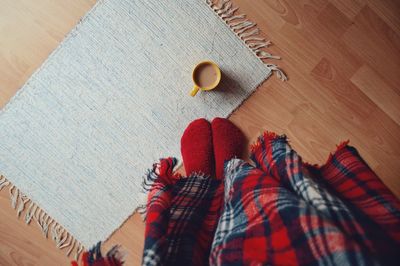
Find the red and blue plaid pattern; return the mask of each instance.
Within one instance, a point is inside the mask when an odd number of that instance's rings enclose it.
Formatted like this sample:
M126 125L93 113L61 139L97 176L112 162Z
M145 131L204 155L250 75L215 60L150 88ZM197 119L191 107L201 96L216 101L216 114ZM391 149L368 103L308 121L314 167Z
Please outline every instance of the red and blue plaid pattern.
M161 159L159 164L153 166L153 170L148 173L144 181L147 187L151 184L146 216L146 233L143 258L143 265L204 265L208 264L208 257L218 218L220 212L222 188L220 181L200 174L194 174L188 178L184 178L178 175L174 175L172 171L176 163L176 159L170 158L165 159Z
M173 175L172 170L175 160L170 158L160 161L158 174L154 168L145 179L152 182L147 207L146 235L143 265L344 265L396 265L400 257L400 202L379 179L358 154L356 150L345 143L331 156L326 164L320 167L304 164L295 151L289 146L285 137L266 132L252 148L251 157L255 166L238 159L233 159L226 163L224 185L212 178L193 175L187 179Z
M76 259L76 261L71 261L71 266L120 266L124 265L125 252L120 250L121 246L117 245L112 247L106 254L105 256L102 254L101 249L102 244L103 243L99 242L89 250L84 252L80 258L80 260Z

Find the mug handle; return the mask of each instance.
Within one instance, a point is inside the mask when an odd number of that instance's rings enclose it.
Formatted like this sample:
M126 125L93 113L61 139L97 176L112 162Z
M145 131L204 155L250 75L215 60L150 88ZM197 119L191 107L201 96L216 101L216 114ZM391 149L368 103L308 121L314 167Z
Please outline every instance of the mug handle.
M190 95L193 97L197 94L200 89L201 88L195 85L193 89L191 90Z

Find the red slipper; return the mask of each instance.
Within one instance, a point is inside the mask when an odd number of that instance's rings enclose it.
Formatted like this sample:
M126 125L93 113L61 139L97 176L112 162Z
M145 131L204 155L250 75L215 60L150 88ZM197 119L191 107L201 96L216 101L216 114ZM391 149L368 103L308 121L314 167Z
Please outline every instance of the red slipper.
M215 118L211 123L213 143L215 162L215 170L217 179L222 179L224 175L224 163L229 160L235 157L239 158L242 156L246 143L244 135L239 128L236 127L233 123L226 119L222 118Z
M183 162L187 175L190 175L194 172L199 172L209 176L214 176L214 159L212 139L212 135L211 126L207 120L203 119L197 119L190 123L184 132L181 139L181 151Z

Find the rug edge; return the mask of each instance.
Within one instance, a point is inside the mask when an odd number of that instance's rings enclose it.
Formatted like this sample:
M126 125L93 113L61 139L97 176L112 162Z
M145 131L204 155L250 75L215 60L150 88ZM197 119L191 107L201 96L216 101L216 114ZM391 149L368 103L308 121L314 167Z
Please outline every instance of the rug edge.
M288 80L287 76L277 65L264 62L263 59L280 59L280 57L270 54L264 50L271 44L271 42L259 37L259 29L255 23L245 18L245 14L235 15L235 12L240 8L234 7L231 0L202 0L222 21L242 42L252 53L256 57L261 61L270 72L253 90L246 95L247 99L270 77L273 71L283 81ZM9 186L12 207L17 210L17 217L24 211L25 205L29 203L27 213L25 213L25 221L28 225L34 219L41 229L47 239L49 230L52 238L56 244L57 248L62 249L70 247L65 255L69 256L75 248L76 250L75 258L77 260L81 252L86 248L60 224L48 215L47 213L15 186L4 176L0 174L0 190ZM89 11L81 17L71 31L65 35L58 45L48 56L39 67L17 91L0 111L0 117L25 93L27 85L38 75L69 40L76 36L73 34L78 31L80 27L93 12L108 0L98 0ZM144 203L144 198L138 201L138 206L124 219L120 226L113 231L104 241L106 241L112 237L116 231L122 227L127 221L131 217L139 210ZM234 109L226 116L230 117L246 100L245 100ZM246 41L252 41L251 45Z
M77 260L80 254L86 249L81 242L72 235L67 229L54 219L34 201L24 193L3 175L0 175L0 191L4 188L9 188L9 195L12 209L16 210L17 214L17 219L22 216L24 217L24 221L28 226L33 221L35 221L41 230L43 235L46 239L50 237L55 243L58 249L67 249L66 256L69 257L75 249L75 254L74 258Z
M25 205L29 203L28 209L25 214L25 223L29 225L32 220L35 220L42 231L45 238L48 238L49 232L58 249L62 249L70 247L66 254L68 258L75 248L75 259L77 260L86 247L71 234L59 223L50 216L29 197L23 193L20 189L11 183L4 175L0 174L0 191L4 188L9 187L11 203L12 208L17 211L17 219L25 209ZM42 71L55 55L59 52L66 42L73 38L74 34L85 21L99 6L103 4L106 0L97 0L94 4L77 22L74 26L71 31L68 32L53 51L51 51L45 60L41 64L30 76L24 84L20 87L3 108L0 109L0 117L17 102L21 95L25 93L27 85ZM49 225L53 225L51 229Z
M260 36L260 29L258 28L256 23L246 18L246 14L235 14L240 8L234 6L231 0L202 0L213 12L230 30L236 37L242 41L243 45L249 49L252 54L260 60L271 73L274 72L280 80L287 82L288 78L284 71L276 64L263 61L267 59L281 60L281 56L273 55L265 50L273 43ZM264 81L269 78L269 75Z

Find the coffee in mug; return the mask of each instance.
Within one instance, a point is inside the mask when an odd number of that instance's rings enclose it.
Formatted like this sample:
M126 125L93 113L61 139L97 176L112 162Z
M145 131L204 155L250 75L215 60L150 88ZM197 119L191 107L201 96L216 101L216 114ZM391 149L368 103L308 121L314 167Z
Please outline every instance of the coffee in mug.
M191 92L191 96L195 96L199 90L207 91L210 90L215 89L219 83L221 78L221 72L219 68L214 62L210 61L204 61L200 63L194 68L192 75L192 78L194 83L194 87L192 91Z

